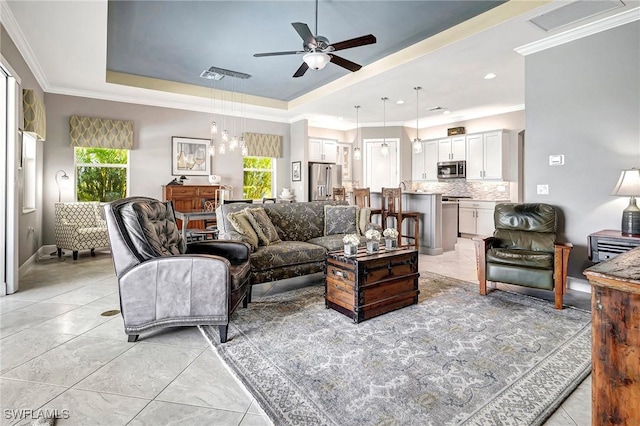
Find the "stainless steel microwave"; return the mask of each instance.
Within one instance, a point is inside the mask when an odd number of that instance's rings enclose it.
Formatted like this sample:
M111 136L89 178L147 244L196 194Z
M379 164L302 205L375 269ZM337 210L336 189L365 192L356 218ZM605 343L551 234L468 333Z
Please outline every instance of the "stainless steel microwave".
M437 175L438 179L466 178L466 161L450 161L446 162L437 162Z

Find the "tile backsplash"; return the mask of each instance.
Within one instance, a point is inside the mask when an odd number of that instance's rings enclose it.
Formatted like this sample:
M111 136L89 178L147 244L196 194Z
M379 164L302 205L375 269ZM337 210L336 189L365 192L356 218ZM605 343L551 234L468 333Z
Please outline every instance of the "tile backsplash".
M414 190L421 190L427 192L434 192L452 196L468 196L475 199L490 200L501 200L510 198L510 182L492 182L470 181L463 179L450 179L446 181L432 182L426 182L420 181L408 183L407 181L407 186Z

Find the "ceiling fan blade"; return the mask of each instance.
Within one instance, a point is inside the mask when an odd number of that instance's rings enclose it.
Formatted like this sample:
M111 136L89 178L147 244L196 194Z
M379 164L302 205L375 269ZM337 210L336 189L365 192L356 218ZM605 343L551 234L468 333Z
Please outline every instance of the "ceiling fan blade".
M359 70L362 66L358 64L343 58L336 55L330 54L329 56L331 57L330 62L331 62L348 70L354 72Z
M318 44L314 36L311 32L307 24L305 23L296 22L291 24L303 40L305 46L309 46L314 47Z
M294 74L293 77L295 78L303 76L308 69L309 67L307 63L305 62L304 61Z
M305 53L302 51L283 51L281 52L273 52L261 53L257 53L252 56L256 57L274 56L289 55Z
M331 44L333 51L337 51L365 45L373 44L377 42L376 37L371 34Z

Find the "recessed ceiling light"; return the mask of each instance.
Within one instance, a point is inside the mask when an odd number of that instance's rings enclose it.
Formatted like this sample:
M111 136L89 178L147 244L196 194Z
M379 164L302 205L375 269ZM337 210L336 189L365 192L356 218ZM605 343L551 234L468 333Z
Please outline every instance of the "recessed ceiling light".
M338 120L341 121L344 119L342 116L337 117Z
M486 80L492 79L496 77L496 74L492 73L489 73L484 76L484 79L488 79Z
M451 111L447 109L443 111L443 114L450 114L451 112Z
M397 102L396 100L396 104L400 105L405 103L406 102L402 100L398 100Z

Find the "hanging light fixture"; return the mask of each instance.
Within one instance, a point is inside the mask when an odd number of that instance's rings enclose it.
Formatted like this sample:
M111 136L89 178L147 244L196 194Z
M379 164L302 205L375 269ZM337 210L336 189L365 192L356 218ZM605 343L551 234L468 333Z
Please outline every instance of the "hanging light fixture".
M359 111L360 107L361 106L357 105L353 107L356 109L356 135L355 146L353 150L353 156L354 160L361 160L361 149L359 145L360 138L359 135Z
M422 88L419 86L413 88L416 92L416 137L413 141L412 147L414 155L415 154L420 154L422 151L422 142L420 138L419 137L419 132L418 113L419 115L418 100L419 92Z
M229 151L234 152L238 146L237 128L238 120L238 114L236 114L236 106L237 104L236 99L236 95L238 91L237 85L235 83L232 88L232 103L233 129L232 131L233 133L229 143Z
M383 102L383 142L381 146L381 150L380 153L383 157L387 157L389 154L389 149L388 145L386 141L386 102L388 99L388 97L382 97L381 99Z

